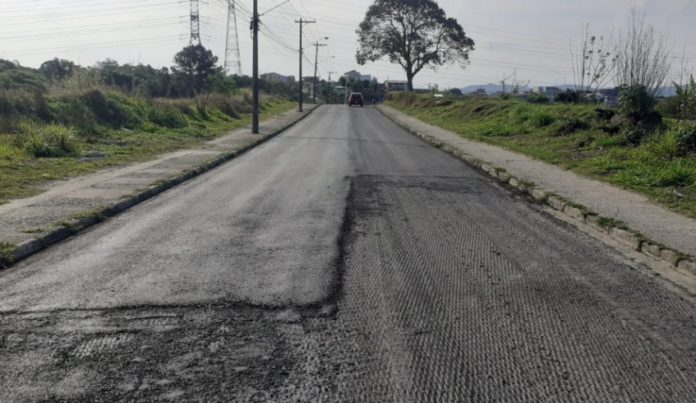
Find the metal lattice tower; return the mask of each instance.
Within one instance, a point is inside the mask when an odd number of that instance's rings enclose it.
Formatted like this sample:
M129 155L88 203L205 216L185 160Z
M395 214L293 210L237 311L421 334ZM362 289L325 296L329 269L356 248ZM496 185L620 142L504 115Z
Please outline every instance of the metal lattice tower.
M236 14L236 0L228 0L228 6L227 29L225 56L224 69L226 74L230 74L234 68L236 74L242 76L241 60L239 43L238 28Z
M199 4L199 0L190 0L191 10L190 14L191 22L191 32L190 45L201 45L200 34L200 27Z

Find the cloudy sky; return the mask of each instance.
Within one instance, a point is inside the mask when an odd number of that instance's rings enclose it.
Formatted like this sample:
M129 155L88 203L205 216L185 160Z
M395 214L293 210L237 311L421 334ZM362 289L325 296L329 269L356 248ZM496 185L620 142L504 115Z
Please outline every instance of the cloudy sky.
M609 35L622 29L632 6L646 14L648 21L658 29L669 34L675 62L685 54L690 64L696 63L696 46L690 39L696 37L696 0L438 0L447 14L457 19L477 44L470 66L463 70L457 66L422 72L416 79L417 86L423 87L436 82L443 88L495 82L515 73L519 81L539 86L573 82L569 47L578 41L582 24L588 23L597 35ZM171 65L173 55L189 42L189 0L0 0L0 8L3 22L0 26L0 58L16 60L23 65L36 67L48 59L59 56L88 66L108 57L124 63L145 63L158 67ZM325 79L331 71L334 77L353 69L385 79L404 79L400 67L381 62L358 66L354 57L357 46L355 30L373 0L291 0L262 17L263 33L261 40L261 71L298 75L298 29L294 21L300 17L316 19L317 23L307 26L305 40L307 44L326 37L328 46L319 50L319 73ZM226 0L200 0L202 42L223 59L225 46ZM237 0L242 69L246 75L251 72L251 45L248 14L253 0ZM308 47L304 75L310 75L313 69L314 49ZM259 0L261 12L268 10L285 0Z

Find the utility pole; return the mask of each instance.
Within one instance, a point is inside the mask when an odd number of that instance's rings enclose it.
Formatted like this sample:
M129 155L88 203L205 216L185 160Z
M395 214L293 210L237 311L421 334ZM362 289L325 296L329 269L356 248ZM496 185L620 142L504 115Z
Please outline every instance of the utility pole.
M316 21L303 20L302 17L294 22L299 23L299 81L299 111L302 112L303 110L303 56L303 28L304 24L309 24L316 23Z
M332 103L336 102L336 98L337 98L335 89L333 85L332 84L332 75L338 73L335 71L329 71L328 74L328 82L331 88L331 101Z
M315 56L314 78L312 96L313 94L313 103L316 104L316 93L317 89L318 73L318 56L319 48L322 47L329 46L326 44L322 44L318 41L314 43L314 45L316 47ZM328 36L323 39L328 40Z
M259 23L258 4L258 0L254 0L253 3L252 29L253 33L253 72L252 76L253 82L253 101L252 124L252 134L259 134L259 114L260 110L259 105L259 62L258 45Z

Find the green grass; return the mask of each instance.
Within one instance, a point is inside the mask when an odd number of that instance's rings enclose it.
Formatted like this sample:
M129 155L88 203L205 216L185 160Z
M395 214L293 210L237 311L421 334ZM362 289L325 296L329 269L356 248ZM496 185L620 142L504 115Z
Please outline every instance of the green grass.
M105 112L118 126L94 116L84 107L84 103L67 102L59 99L48 99L53 116L58 123L46 123L33 116L20 116L13 122L0 127L0 203L37 194L44 183L90 173L103 168L151 159L158 154L195 146L250 123L249 108L246 97L237 97L233 106L222 104L219 99L209 106L206 117L197 112L192 100L162 101L149 104L144 100L110 95L106 99L115 100ZM261 118L266 118L292 109L295 104L281 99L270 98L264 99ZM82 158L85 154L100 155L105 157L91 160ZM217 108L219 104L228 109L237 108L226 113Z
M571 170L584 175L644 194L661 204L688 216L696 218L696 155L683 155L678 148L677 123L667 120L665 129L653 134L641 146L630 146L620 134L611 134L602 128L609 122L599 122L593 105L545 105L528 103L520 100L480 99L472 98L439 100L433 97L405 94L390 98L389 105L431 124L453 131L466 138L503 147Z

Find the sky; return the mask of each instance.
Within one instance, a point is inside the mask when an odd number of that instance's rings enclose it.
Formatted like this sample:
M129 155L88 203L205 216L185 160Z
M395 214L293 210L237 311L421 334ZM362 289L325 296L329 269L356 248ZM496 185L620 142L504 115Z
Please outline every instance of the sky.
M589 23L593 35L611 37L622 29L632 8L644 13L649 23L669 37L676 72L685 57L688 67L696 63L696 45L688 39L696 37L696 0L437 0L448 16L456 18L476 44L469 66L462 68L459 64L421 72L415 79L417 88L437 83L441 89L497 82L514 75L518 82L538 86L566 84L573 82L570 48L578 45L582 26ZM174 54L190 42L190 0L0 0L0 8L3 22L0 26L0 58L14 60L25 66L38 67L42 62L56 57L68 59L87 67L109 57L121 63L144 63L156 67L171 66ZM303 65L305 77L314 73L315 48L310 44L319 41L329 46L319 48L318 71L322 79L335 78L354 69L381 79L403 80L406 76L400 67L383 61L360 66L356 63L357 37L355 31L373 0L259 0L262 26L260 41L260 71L297 76L299 67L298 47L299 37L297 18L314 19L317 23L307 25L304 37L306 47ZM224 61L228 0L200 0L201 38L203 44ZM248 12L252 6L252 0L238 0L237 15L242 71L245 75L251 73L251 43Z

